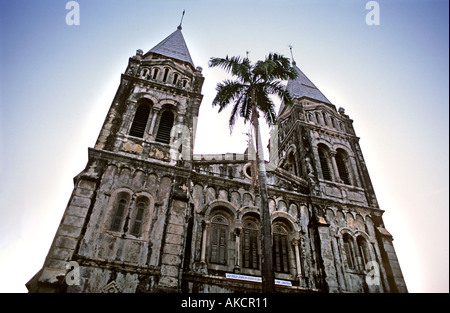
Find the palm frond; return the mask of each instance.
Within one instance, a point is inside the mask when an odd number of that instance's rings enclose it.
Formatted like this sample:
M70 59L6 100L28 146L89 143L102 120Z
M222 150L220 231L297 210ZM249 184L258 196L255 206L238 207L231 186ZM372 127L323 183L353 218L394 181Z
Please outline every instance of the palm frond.
M252 107L251 94L255 91L255 96L254 100L257 107L257 111L261 112L267 123L272 124L276 122L275 106L270 97L271 94L278 96L287 105L293 105L293 98L282 83L281 80L294 79L298 76L297 70L290 66L290 60L282 55L275 53L270 53L263 61L259 61L253 66L249 59L239 57L211 58L209 62L209 67L218 67L222 68L234 76L236 80L226 80L221 83L217 84L217 94L213 101L213 106L219 106L219 112L226 108L229 104L233 103L233 108L229 119L230 133L238 118L243 117L245 123L252 119Z
M291 95L284 85L279 81L272 81L274 82L267 83L265 87L268 93L277 95L284 103L285 105L290 106L293 104L293 99Z
M266 91L268 90L264 84L261 84L257 90L255 94L256 105L258 110L264 115L266 121L270 126L270 124L274 124L276 121L276 114L274 110L275 105L274 104L272 100L269 96L270 93Z
M257 77L258 75L261 81L272 81L277 79L282 80L295 79L298 75L297 71L290 66L290 59L276 53L270 53L264 61L258 61L255 65L253 72Z
M230 57L226 56L225 58L210 58L209 63L209 67L218 67L222 68L226 71L234 76L239 80L243 82L248 82L251 75L251 69L252 67L249 58L243 58L243 59L239 56L234 57Z
M228 80L224 80L223 82L217 84L216 89L217 93L214 99L213 98L212 106L219 106L219 112L220 112L229 105L228 104L238 99L245 90L246 86L241 84L240 82Z
M243 119L244 117L244 123L246 123L250 121L252 116L252 106L249 93L246 93L243 98L242 101L240 108L240 115Z

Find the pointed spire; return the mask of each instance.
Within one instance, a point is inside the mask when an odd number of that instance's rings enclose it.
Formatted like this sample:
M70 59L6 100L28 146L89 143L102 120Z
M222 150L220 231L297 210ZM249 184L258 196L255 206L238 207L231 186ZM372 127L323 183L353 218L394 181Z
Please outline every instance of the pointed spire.
M298 75L296 79L288 81L286 88L289 92L293 98L300 98L304 97L308 98L324 103L328 105L333 105L325 96L312 82L296 65L293 60L293 68L297 71ZM285 106L282 101L278 114L281 114Z
M295 66L296 64L295 59L294 61L293 50L293 46L291 45L289 45L291 55L292 61L292 65Z
M175 31L159 43L143 56L146 57L149 53L153 53L165 56L191 64L195 69L195 66L191 57L187 46L181 31L182 27L182 23L185 11L183 11L182 18L180 24Z
M182 30L182 24L185 13L185 10L183 10L183 11L180 23L178 27L177 28L177 29Z

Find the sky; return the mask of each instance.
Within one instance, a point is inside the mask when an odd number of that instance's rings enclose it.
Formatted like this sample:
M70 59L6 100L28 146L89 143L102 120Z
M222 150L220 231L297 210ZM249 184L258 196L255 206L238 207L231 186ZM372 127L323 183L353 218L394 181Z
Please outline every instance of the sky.
M254 63L273 51L290 57L289 45L293 45L293 55L298 66L336 107L343 107L352 119L378 200L386 227L393 236L394 245L409 292L449 292L449 2L445 0L379 0L379 25L368 25L365 17L373 11L366 8L367 0L238 0L223 1L209 0L79 0L79 25L68 25L65 18L71 11L65 0L0 0L0 292L27 292L25 284L42 266L73 189L73 178L86 166L88 148L93 147L130 57L139 49L147 52L176 29L185 10L182 31L195 65L202 67L205 79L194 153L241 153L245 150L247 125L238 124L230 136L228 125L229 112L218 113L211 105L216 84L224 78L223 70L207 68L209 58L248 54ZM269 139L267 126L263 131L263 140Z

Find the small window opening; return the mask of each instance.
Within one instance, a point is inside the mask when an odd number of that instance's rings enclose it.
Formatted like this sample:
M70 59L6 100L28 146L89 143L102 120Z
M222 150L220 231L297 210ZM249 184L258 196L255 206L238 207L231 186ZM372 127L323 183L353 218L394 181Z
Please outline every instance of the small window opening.
M318 150L322 173L324 179L326 180L330 180L332 179L331 176L330 168L329 168L327 155L323 148L319 148Z
M147 205L146 202L142 201L140 202L138 202L136 208L137 208L136 215L134 222L133 228L132 229L131 234L135 236L140 236L143 222L144 211Z
M170 136L171 130L173 126L174 120L174 114L170 111L164 111L161 116L159 127L156 138L156 141L159 142L167 144L171 143L170 142Z
M163 82L166 82L167 81L168 73L169 75L169 70L167 67L164 71Z
M118 202L116 208L115 214L110 228L111 231L120 231L120 227L122 223L122 221L127 204L127 199L123 198L121 198Z
M159 69L155 68L153 72L153 74L152 79L156 79L159 72Z
M147 123L150 112L150 106L146 104L142 104L140 105L139 105L136 111L130 130L129 135L134 137L143 138Z

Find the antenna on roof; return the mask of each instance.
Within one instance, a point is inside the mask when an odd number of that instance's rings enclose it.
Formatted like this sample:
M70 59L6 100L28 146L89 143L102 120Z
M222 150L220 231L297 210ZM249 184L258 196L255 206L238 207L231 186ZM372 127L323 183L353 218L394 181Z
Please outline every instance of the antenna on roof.
M182 24L185 13L185 10L183 10L183 11L180 23L178 27L177 27L180 31L182 28Z
M293 46L291 45L289 45L291 55L292 59L292 65L296 65L296 62L295 62L292 49L293 49Z

